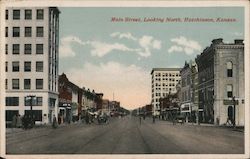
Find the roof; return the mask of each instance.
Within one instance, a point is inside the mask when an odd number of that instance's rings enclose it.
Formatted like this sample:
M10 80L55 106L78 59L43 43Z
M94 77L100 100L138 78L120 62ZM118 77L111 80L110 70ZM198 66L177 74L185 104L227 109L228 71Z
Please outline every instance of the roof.
M155 71L179 71L183 68L153 68L151 72L151 74Z

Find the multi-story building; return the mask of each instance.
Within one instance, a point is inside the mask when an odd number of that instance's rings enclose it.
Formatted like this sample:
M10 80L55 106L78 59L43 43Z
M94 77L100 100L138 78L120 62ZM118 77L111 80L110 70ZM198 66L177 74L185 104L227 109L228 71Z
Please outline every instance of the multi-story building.
M70 84L70 82L65 74L63 72L63 74L59 76L59 82L58 80L59 86L59 113L60 123L68 122L71 121L71 117L72 117L71 113L72 97L72 90Z
M166 97L168 94L172 94L176 93L176 86L180 79L180 68L153 68L151 72L152 82L152 98L151 102L154 115L159 115L160 111L160 106L159 99L162 98Z
M181 74L180 101L180 109L182 114L186 117L186 121L195 122L197 122L196 121L198 114L198 91L197 87L198 83L198 75L197 66L194 61L190 61L189 63L185 62L185 64L180 73Z
M109 104L110 103L108 99L103 99L102 102L102 111L108 113L109 114L110 113L110 109Z
M201 116L203 109L200 109L199 106L199 96L198 87L199 83L198 76L198 68L197 64L193 61L191 68L191 73L192 71L191 75L192 87L191 86L192 92L191 99L193 103L192 108L192 116L194 116L197 124L199 123L199 116Z
M181 76L181 91L180 108L181 112L186 118L186 122L189 121L191 121L191 110L193 105L192 96L192 81L191 79L192 75L191 68L189 63L185 62L185 64L183 68L182 68L180 72Z
M234 120L236 125L244 125L244 108L245 110L244 101L244 47L243 40L237 40L233 43L224 43L222 39L215 39L210 46L205 49L201 54L197 56L196 61L198 68L199 88L198 86L199 96L199 108L203 108L203 121L218 124L220 125L232 122L233 124Z
M22 115L27 114L35 117L36 122L44 123L48 123L52 121L53 115L57 117L58 101L58 64L59 24L59 15L60 11L55 7L26 7L24 8L10 7L5 10L5 17L6 21L5 32L6 42L5 46L6 62L6 77L5 81L6 91L6 120L9 122L14 114L18 114Z

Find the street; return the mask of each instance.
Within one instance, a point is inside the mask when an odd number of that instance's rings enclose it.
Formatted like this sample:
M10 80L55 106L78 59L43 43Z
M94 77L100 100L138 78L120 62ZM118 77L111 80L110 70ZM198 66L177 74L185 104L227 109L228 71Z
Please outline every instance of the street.
M96 124L87 125L84 123L76 123L68 125L60 126L56 129L49 127L36 128L24 131L22 130L15 132L8 131L6 135L6 153L9 154L244 154L244 133L239 131L223 127L209 126L201 126L189 124L180 125L182 124L173 125L171 122L155 120L157 121L153 125L152 118L146 118L146 120L142 120L141 125L138 117L127 116L127 117L111 119L109 124L104 124L100 125Z

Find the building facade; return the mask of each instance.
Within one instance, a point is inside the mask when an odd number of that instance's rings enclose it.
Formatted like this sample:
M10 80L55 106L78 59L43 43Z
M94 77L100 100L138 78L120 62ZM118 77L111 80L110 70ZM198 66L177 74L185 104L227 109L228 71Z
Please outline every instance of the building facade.
M153 68L151 72L151 81L152 79L151 87L152 93L151 91L152 99L151 101L152 105L152 110L154 115L160 115L160 98L164 98L165 97L169 94L174 94L177 92L176 87L176 86L180 79L181 78L180 73L181 68Z
M182 68L180 72L181 76L181 94L180 105L180 109L181 113L185 116L187 122L192 120L191 115L193 103L192 98L192 75L191 64L186 62L185 63L185 64L183 68Z
M58 64L59 24L59 17L60 11L55 7L43 7L21 8L11 7L6 9L5 14L6 23L5 30L6 43L5 45L6 63L5 61L6 69L6 77L5 81L6 93L6 120L9 122L14 114L20 114L21 116L25 114L34 116L36 123L51 123L54 114L57 118L58 110Z
M199 96L199 108L203 109L203 121L216 124L221 125L229 123L234 123L234 121L236 125L244 125L244 96L244 47L243 40L237 40L233 43L224 43L222 39L215 39L209 47L208 47L196 58L196 62L198 66L199 88L198 86Z
M201 109L199 109L199 96L198 87L199 83L198 76L198 68L197 64L193 61L192 63L191 70L192 73L191 74L192 88L191 86L192 92L191 100L193 101L192 109L192 113L191 111L193 117L195 117L195 119L194 119L198 125L199 121L199 117L203 110Z
M59 113L58 120L59 118L59 123L70 122L72 119L71 109L72 101L72 91L69 80L68 79L64 73L63 74L59 76Z

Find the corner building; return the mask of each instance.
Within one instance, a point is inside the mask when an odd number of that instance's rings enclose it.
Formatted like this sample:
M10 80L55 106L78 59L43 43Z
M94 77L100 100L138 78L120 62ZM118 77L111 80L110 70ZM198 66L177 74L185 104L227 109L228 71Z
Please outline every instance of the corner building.
M151 76L152 84L151 88L152 98L151 105L152 103L152 110L155 116L160 114L160 98L168 97L166 96L169 94L174 94L177 92L176 87L181 78L180 73L181 68L153 68L151 72Z
M213 123L219 125L224 125L228 121L232 123L235 119L235 124L240 126L244 126L244 117L245 109L244 100L245 96L244 94L245 90L244 83L244 45L243 40L235 40L234 43L224 43L222 39L214 39L211 45L204 50L201 54L197 56L196 61L198 68L198 74L199 84L198 88L199 96L199 108L203 109L202 120L204 122Z
M5 81L6 95L6 120L10 121L14 114L20 114L21 116L25 114L33 114L37 123L51 123L54 114L57 118L58 110L58 64L59 26L59 17L60 11L55 7L41 7L21 8L11 7L5 9L5 18L6 22L5 31L6 43L5 48L6 60L5 65L6 77ZM31 112L30 99L30 95L34 96L32 103L33 110Z

